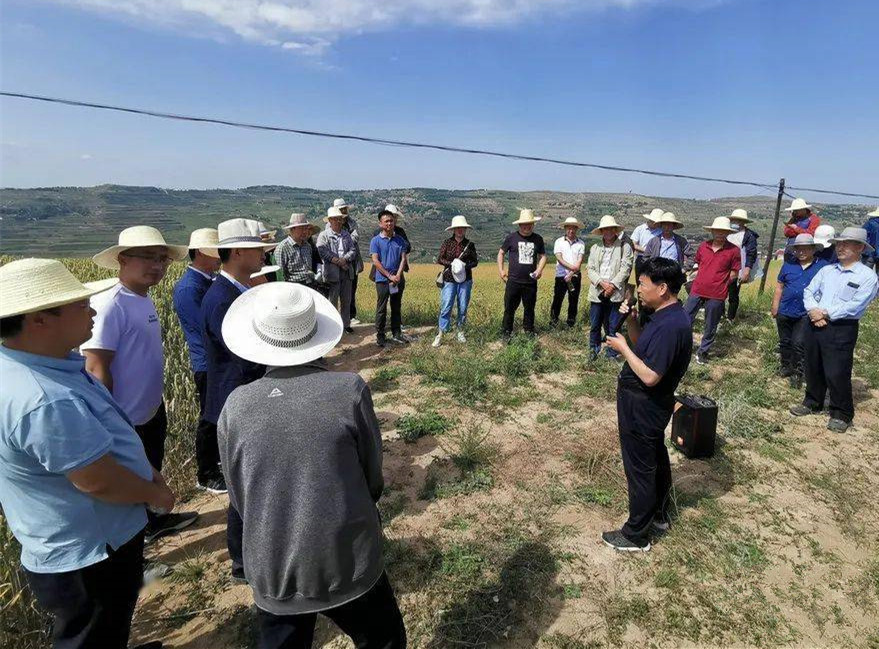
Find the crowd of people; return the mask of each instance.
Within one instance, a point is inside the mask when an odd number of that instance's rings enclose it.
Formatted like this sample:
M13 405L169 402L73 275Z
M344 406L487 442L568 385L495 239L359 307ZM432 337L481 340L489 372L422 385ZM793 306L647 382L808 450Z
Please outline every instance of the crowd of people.
M191 262L173 288L173 305L187 344L199 405L194 448L198 489L228 496L227 541L233 580L250 585L256 605L261 648L309 647L318 612L330 618L361 647L404 647L405 626L382 560L381 522L376 505L383 491L381 435L369 388L357 373L327 371L321 361L357 323L358 276L366 269L359 244L363 231L343 199L335 200L319 228L302 213L292 213L277 244L274 229L251 219L235 218L192 232L188 245L170 245L156 228L136 225L120 232L117 244L93 256L94 263L115 273L115 278L83 284L55 259L21 259L0 267L0 377L0 498L5 518L22 547L21 564L37 602L52 615L55 647L125 648L141 583L167 575L170 567L144 561L144 545L196 523L196 512L174 512L176 498L162 476L167 429L161 323L150 293L175 260ZM594 360L602 351L623 363L617 386L617 410L622 457L629 491L629 517L620 529L603 533L603 542L619 551L645 551L670 525L667 508L672 469L662 435L674 411L676 390L689 365L694 345L692 329L696 314L704 308L705 323L695 362L707 363L721 318L736 318L740 287L757 276L757 236L741 208L704 226L710 237L696 246L675 232L684 225L673 213L657 208L628 236L613 216L601 216L588 251L578 218L565 218L553 247L555 270L549 322L558 328L567 298L566 326L576 327L581 287L588 281L589 350ZM828 232L803 199L795 199L785 228L788 244L771 308L778 327L781 373L805 391L803 401L790 409L797 417L828 410L830 431L845 432L854 418L851 377L859 320L877 293L878 208L864 227ZM368 247L376 296L375 335L378 346L410 344L402 325L402 303L412 244L400 225L403 213L391 203L380 211ZM535 336L535 308L548 253L532 210L523 209L497 251L497 271L504 284L502 337L509 342L520 304L524 333ZM438 254L439 319L434 348L454 329L463 344L478 254L466 216L454 216Z

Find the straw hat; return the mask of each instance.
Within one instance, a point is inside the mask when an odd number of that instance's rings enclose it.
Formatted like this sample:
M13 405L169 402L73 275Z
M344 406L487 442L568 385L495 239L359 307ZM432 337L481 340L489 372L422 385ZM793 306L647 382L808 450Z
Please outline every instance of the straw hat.
M345 200L346 199L340 198L338 198L333 201L333 207L340 209L348 208L349 206Z
M460 227L467 228L471 228L467 221L465 216L461 215L455 215L452 220L451 225L444 229L447 231Z
M677 220L675 214L671 212L665 212L654 222L658 225L665 223L669 223L674 224L675 227L672 229L678 229L685 226L683 223Z
M578 229L583 227L583 224L575 217L567 217L564 221L560 223L559 228L563 229L569 226L574 226L578 228Z
M614 217L610 215L605 215L601 217L600 222L598 226L592 230L592 234L601 234L601 230L608 228L616 228L619 234L624 228L616 222Z
M127 249L157 246L167 247L169 257L177 261L185 259L188 255L188 246L171 245L166 242L162 234L156 228L149 226L133 226L120 231L118 238L118 244L105 249L93 256L94 263L100 267L117 271L120 267L118 260L119 254Z
M526 224L530 223L533 224L541 220L542 217L535 217L532 209L521 209L517 220L512 223L516 225L521 224Z
M10 262L0 267L0 319L60 306L81 300L111 288L118 283L118 277L82 284L59 260L28 258Z
M263 266L260 270L250 275L250 278L253 279L260 276L267 275L274 273L280 270L280 266L276 265L266 265L268 266Z
M218 249L250 248L261 248L267 252L273 250L278 244L263 242L260 236L260 224L253 219L235 218L223 222L218 225Z
M790 207L784 209L785 212L791 212L804 209L808 209L812 207L809 203L808 205L805 200L801 198L795 198L792 202Z
M832 242L836 244L845 241L853 241L859 243L864 244L868 252L872 252L873 248L868 242L866 229L857 227L845 227L841 234L833 238Z
M230 351L242 358L260 364L276 366L296 366L321 358L335 347L341 338L343 331L341 316L329 300L313 290L301 285L287 282L271 282L250 289L236 299L227 312L222 325L222 336Z
M387 204L383 210L393 213L398 221L403 218L403 214L401 210L397 206L393 204Z
M812 246L816 248L816 249L822 245L813 239L812 235L805 233L797 235L793 243L787 247L806 246Z
M820 245L826 249L832 245L832 240L836 235L834 227L826 224L824 225L820 225L815 229L814 239L815 243Z
M721 230L731 232L735 232L730 224L730 219L727 217L716 217L711 226L703 226L704 229L709 230Z
M282 229L289 231L297 227L310 227L312 230L312 234L320 233L320 227L309 223L305 214L303 213L292 213L289 219L289 223L282 226Z
M202 228L193 231L190 236L188 248L191 250L195 249L210 257L219 258L219 254L217 253L218 235L216 228Z
M731 220L735 220L742 221L746 223L750 222L747 211L740 208L738 208L733 210L729 218Z
M336 207L328 208L326 217L324 217L323 221L328 223L331 218L340 218L344 219L345 217L340 208Z
M665 213L663 209L659 208L653 208L649 214L643 214L643 218L656 222L661 216Z
M877 207L877 208L867 214L867 216L872 217L879 217L879 207Z

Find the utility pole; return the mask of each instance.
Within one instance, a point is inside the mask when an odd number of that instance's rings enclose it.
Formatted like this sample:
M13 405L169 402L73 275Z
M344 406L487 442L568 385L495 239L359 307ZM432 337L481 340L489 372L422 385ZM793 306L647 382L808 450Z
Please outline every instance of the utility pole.
M780 208L784 193L785 183L785 179L781 178L779 182L777 200L774 217L773 225L772 225L766 257L763 268L763 274L761 278L759 289L759 294L762 294L764 291L770 263L773 257L775 240L780 214Z

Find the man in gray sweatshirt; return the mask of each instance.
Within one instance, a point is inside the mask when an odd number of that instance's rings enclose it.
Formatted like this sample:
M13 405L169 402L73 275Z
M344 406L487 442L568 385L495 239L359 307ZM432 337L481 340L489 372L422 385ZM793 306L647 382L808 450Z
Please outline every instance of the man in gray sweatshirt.
M383 564L381 524L376 504L383 490L381 437L369 388L358 374L326 371L318 360L338 343L342 333L341 317L326 298L301 285L275 282L251 289L232 304L223 325L232 352L245 359L270 365L264 377L236 389L227 400L218 423L219 449L231 501L243 520L244 567L257 607L261 649L311 646L317 612L327 616L354 640L356 647L388 649L406 647L404 624Z

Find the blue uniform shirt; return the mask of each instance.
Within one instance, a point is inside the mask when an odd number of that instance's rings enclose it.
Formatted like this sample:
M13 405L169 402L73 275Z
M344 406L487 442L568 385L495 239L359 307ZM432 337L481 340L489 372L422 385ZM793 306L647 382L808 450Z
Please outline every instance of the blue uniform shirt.
M628 386L639 389L653 396L666 397L673 394L689 365L693 344L691 323L682 305L678 302L654 312L641 333L633 349L634 353L652 370L663 377L654 387L645 386L626 362L620 374L620 382Z
M146 480L152 480L152 470L140 440L126 416L103 385L84 371L84 358L76 353L60 359L13 350L0 346L0 372L3 388L0 398L0 502L11 530L22 546L21 563L27 570L37 573L57 573L77 570L107 558L107 548L119 548L145 527L147 519L144 505L111 504L81 492L67 479L67 474L90 464L109 453L120 464Z
M826 266L820 270L804 290L804 305L807 311L816 308L825 309L831 322L842 319L860 319L871 301L877 296L877 274L861 262L857 262L846 270L838 263Z
M186 340L193 372L207 372L207 362L202 335L201 304L204 296L213 281L210 277L190 266L183 274L174 287L173 294L174 307Z
M799 262L793 263L784 263L778 274L777 281L783 285L782 293L778 310L778 314L792 318L799 318L805 316L807 312L803 302L803 292L821 268L827 266L828 262L822 259L815 258L811 264L804 269Z
M407 251L408 243L403 238L396 234L391 238L386 238L382 232L372 238L370 245L370 254L377 254L382 265L386 270L392 274L396 274L400 266L403 254ZM382 274L376 271L375 276L376 283L387 283L389 280Z

